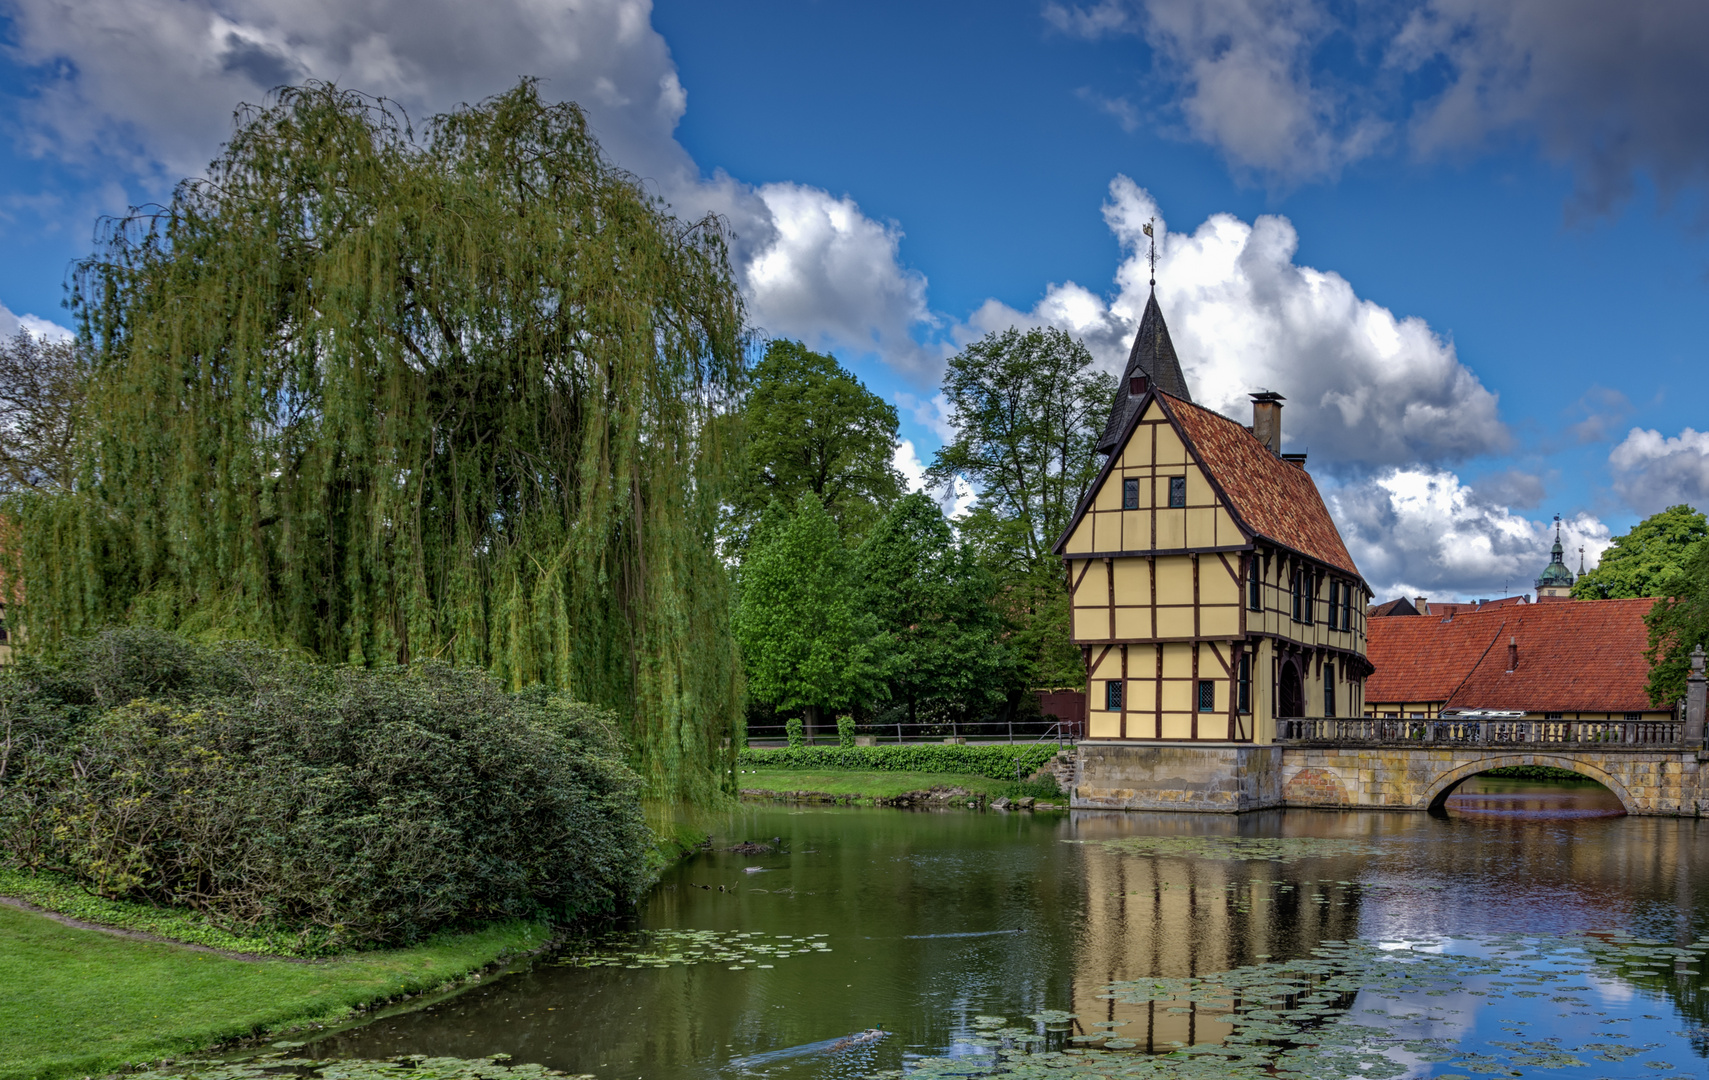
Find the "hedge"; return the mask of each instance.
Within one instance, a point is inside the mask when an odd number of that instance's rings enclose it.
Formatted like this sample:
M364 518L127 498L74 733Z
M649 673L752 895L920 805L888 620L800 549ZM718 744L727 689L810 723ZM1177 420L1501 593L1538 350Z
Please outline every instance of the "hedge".
M748 748L739 752L739 766L795 769L972 774L999 780L1016 780L1016 764L1022 766L1025 775L1031 775L1055 756L1059 747L1053 744L968 745L946 744L906 744L859 747Z

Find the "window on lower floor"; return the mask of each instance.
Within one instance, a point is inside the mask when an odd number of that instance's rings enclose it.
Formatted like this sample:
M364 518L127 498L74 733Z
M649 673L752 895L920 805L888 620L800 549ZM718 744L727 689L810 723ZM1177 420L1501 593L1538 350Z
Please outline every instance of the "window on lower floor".
M1324 717L1336 717L1335 669L1333 664L1325 664L1323 669L1324 687Z
M1251 658L1249 653L1242 653L1238 663L1237 702L1237 711L1242 714L1251 714Z
M1198 685L1198 711L1202 713L1216 712L1216 705L1215 682L1211 680L1199 680Z
M1109 711L1120 711L1123 705L1122 690L1122 682L1116 680L1106 681L1105 708Z

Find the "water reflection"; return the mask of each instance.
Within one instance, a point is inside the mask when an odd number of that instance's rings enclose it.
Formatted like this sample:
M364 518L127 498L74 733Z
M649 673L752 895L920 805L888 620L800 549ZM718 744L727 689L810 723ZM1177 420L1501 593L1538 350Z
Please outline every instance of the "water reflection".
M1531 780L1484 776L1474 776L1466 781L1447 801L1446 810L1449 815L1508 815L1540 820L1622 816L1625 812L1617 796L1601 785L1589 780L1538 782Z
M395 1014L315 1043L317 1056L383 1057L406 1053L472 1057L495 1054L604 1077L851 1077L939 1055L984 1055L979 1016L1018 1018L1053 1008L1078 1014L1054 1036L1064 1040L1113 1030L1137 1052L1217 1042L1231 1033L1230 1009L1192 1000L1117 1000L1110 984L1190 978L1299 961L1357 939L1402 943L1506 934L1626 934L1666 949L1685 946L1709 929L1709 834L1694 821L1593 816L1595 794L1519 781L1479 781L1452 799L1445 819L1420 814L1295 811L1250 815L914 813L883 809L750 808L733 817L720 840L782 836L780 851L750 855L715 849L672 869L651 897L637 925L782 936L789 954L659 966L575 967L550 958L424 1009ZM1268 1011L1316 1010L1328 1026L1372 1008L1400 1009L1433 1038L1506 1039L1502 1025L1534 1032L1581 1008L1577 1023L1632 1024L1701 1058L1707 996L1694 964L1586 954L1599 975L1582 1007L1551 999L1548 989L1475 984L1398 1004L1340 987L1282 996ZM1104 846L1124 838L1169 838L1163 854L1141 856ZM1244 838L1272 844L1276 858L1219 858ZM791 950L787 941L824 933L832 951ZM863 1044L840 1041L881 1025L891 1036ZM1421 1060L1406 1066L1416 1076L1447 1069Z

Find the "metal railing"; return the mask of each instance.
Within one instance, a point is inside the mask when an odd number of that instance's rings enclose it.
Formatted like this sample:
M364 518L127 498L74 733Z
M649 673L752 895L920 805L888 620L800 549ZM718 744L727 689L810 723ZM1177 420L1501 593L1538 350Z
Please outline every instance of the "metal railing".
M1472 719L1366 718L1293 718L1277 720L1277 741L1283 743L1426 745L1536 746L1548 747L1573 746L1588 749L1642 749L1662 747L1685 747L1683 721Z
M857 726L856 734L873 737L883 744L917 743L940 743L947 739L965 739L970 742L1031 743L1072 743L1083 737L1083 722L1063 721L1047 715L1041 719L1014 721L934 722L867 724ZM749 724L747 730L749 746L782 745L788 743L785 724ZM815 736L807 739L809 745L836 746L840 737L833 725L823 725Z

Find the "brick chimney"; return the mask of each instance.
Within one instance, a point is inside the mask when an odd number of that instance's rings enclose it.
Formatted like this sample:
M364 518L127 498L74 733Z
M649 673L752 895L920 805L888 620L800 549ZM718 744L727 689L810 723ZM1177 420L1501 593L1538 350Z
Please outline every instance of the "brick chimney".
M1516 637L1511 637L1508 646L1508 660L1507 673L1513 673L1517 666L1518 650L1516 641Z
M1280 456L1281 436L1280 415L1284 398L1279 394L1269 391L1259 391L1250 395L1253 402L1253 433L1272 454Z
M1420 615L1429 615L1428 598L1423 596L1415 597L1414 606Z

